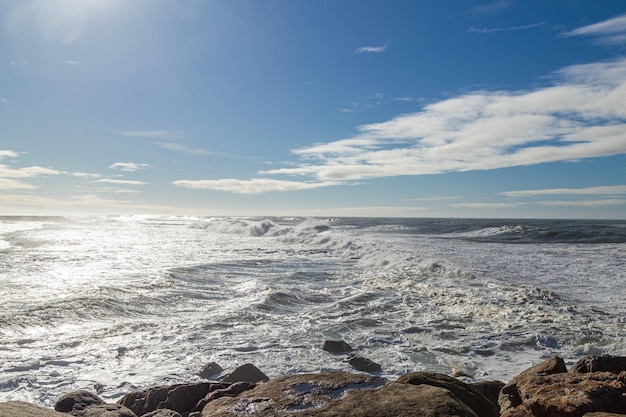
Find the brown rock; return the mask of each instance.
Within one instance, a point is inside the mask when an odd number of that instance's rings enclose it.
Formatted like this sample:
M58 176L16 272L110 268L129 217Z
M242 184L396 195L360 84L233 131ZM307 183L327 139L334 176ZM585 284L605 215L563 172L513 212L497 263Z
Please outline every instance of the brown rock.
M210 379L218 375L222 372L223 372L223 368L218 364L214 362L208 362L203 368L198 375L203 378L206 379Z
M212 383L205 383L185 384L175 386L168 390L166 400L158 404L157 408L162 409L168 409L176 411L180 413L187 413L191 411L195 411L196 404L209 393Z
M55 411L49 408L47 408L19 401L0 402L0 417L68 417L67 414Z
M584 373L595 372L611 372L617 374L626 371L626 357L613 356L609 355L603 355L601 356L586 356L582 358L573 365L570 372Z
M79 411L93 405L105 404L105 402L98 396L86 390L77 390L64 395L58 399L55 405L55 410L60 412L73 413L75 411Z
M497 406L498 402L499 394L501 390L505 384L500 381L481 381L469 384L473 388L480 393L486 398L493 404Z
M258 384L256 388L244 392L236 397L225 397L209 402L202 412L202 417L263 416L289 416L308 417L312 416L379 417L391 416L472 417L477 416L471 409L462 403L449 391L443 388L424 385L419 386L399 383L392 383L385 379L362 374L355 374L340 372L321 373L285 376Z
M482 417L499 417L499 409L497 403L490 400L475 388L455 378L442 374L426 372L416 372L400 376L395 382L416 385L426 385L440 387L448 390L463 403L472 409L475 414Z
M198 402L194 410L201 411L205 407L207 403L216 399L228 396L229 397L236 397L241 393L248 390L252 389L257 386L255 383L243 382L236 382L225 388L214 390L212 391L205 397Z
M235 369L232 373L221 379L224 382L228 382L232 383L237 382L246 382L255 383L263 381L268 381L269 379L265 374L252 364L245 364Z
M159 409L146 414L140 417L181 417L183 416L179 413L173 410L167 409Z
M626 413L626 385L623 376L608 372L568 373L560 358L553 358L521 373L502 389L500 397L500 407L501 417L520 417L524 416L541 417L580 417L591 412Z

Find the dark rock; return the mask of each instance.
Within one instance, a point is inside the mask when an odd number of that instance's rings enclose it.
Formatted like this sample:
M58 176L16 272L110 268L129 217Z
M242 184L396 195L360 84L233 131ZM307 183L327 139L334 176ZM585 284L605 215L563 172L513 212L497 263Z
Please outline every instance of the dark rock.
M198 375L203 378L206 379L210 379L218 375L222 372L223 372L223 368L218 364L214 362L211 362L206 364Z
M462 403L449 391L443 388L425 385L418 386L409 384L392 383L383 378L360 374L354 374L339 372L294 375L277 378L257 385L254 389L246 391L235 397L225 397L209 402L202 412L202 417L247 416L289 416L308 417L312 416L379 417L425 416L438 417L478 417L471 409Z
M415 385L426 385L443 388L451 392L459 400L470 408L477 415L483 417L499 417L499 408L496 401L491 401L479 391L468 384L453 377L442 374L427 372L414 372L399 377L396 382Z
M195 410L196 404L208 394L212 384L207 382L207 383L184 384L175 386L168 390L166 400L161 402L156 408L170 409L182 413L186 413Z
M55 405L55 410L60 412L73 413L75 411L79 411L93 405L105 404L105 402L98 396L86 390L77 390L79 391L74 391L67 394L58 399Z
M231 383L213 382L200 382L202 383L180 384L156 387L145 390L130 393L121 398L118 403L124 405L140 416L161 409L169 409L177 412L183 415L193 411L201 411L197 408L197 404L211 392L229 387Z
M594 412L590 413L587 413L582 416L584 417L626 417L626 414L620 414L601 412Z
M359 371L368 372L382 372L382 369L380 365L372 361L357 354L351 354L347 359L346 357L345 362L349 363L352 367Z
M562 360L557 357L548 360L523 372L512 380L502 389L500 397L500 411L502 417L581 417L588 413L598 412L626 414L626 371L619 374L608 372L567 372Z
M332 353L349 353L353 350L349 344L342 340L340 341L336 341L326 340L323 346L323 350Z
M70 413L75 417L138 417L135 413L129 409L119 404L99 404L95 405L92 405L80 410L76 410Z
M43 407L19 401L0 402L0 417L68 417L67 414L55 411L49 408Z
M611 372L617 374L626 370L626 357L606 355L600 356L586 356L582 358L573 365L570 372L584 373L595 372Z
M140 417L181 417L183 416L179 413L173 410L167 409L159 409L154 411L153 411L143 415L143 416Z
M198 402L194 410L201 411L210 401L227 396L230 397L234 397L245 391L249 390L257 386L255 383L243 382L236 382L224 388L218 389L212 391L204 398Z
M480 393L492 403L497 406L498 402L499 394L505 384L500 381L481 381L469 384L473 388Z
M249 382L254 383L264 381L268 381L269 379L265 374L252 364L245 364L233 370L233 372L221 379L224 382Z

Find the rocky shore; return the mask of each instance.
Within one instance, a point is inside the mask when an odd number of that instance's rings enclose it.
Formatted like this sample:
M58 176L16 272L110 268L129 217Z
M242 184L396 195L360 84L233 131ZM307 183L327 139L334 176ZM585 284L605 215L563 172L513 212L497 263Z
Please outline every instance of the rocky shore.
M361 373L333 372L289 375L270 380L263 372L251 364L243 365L227 375L217 378L224 370L216 363L207 364L200 374L208 381L155 387L126 394L115 404L107 403L95 394L88 391L74 391L58 399L54 410L19 401L0 403L0 417L169 417L266 416L348 416L509 417L626 417L626 357L608 356L588 356L581 359L568 370L562 358L554 357L524 371L507 383L496 381L486 381L467 383L448 375L428 372L415 372L403 375L393 381L375 375L381 370L379 365L357 354L351 354L344 359ZM327 342L323 349L335 353L346 353L351 350L345 342Z

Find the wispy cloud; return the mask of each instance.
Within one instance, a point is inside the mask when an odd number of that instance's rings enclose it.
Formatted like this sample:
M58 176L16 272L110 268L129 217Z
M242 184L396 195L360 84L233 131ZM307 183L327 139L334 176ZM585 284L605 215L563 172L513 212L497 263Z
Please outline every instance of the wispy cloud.
M620 60L567 67L556 73L554 85L528 91L477 91L427 105L420 112L394 117L390 121L359 126L357 135L345 139L298 149L292 151L302 159L295 167L281 168L259 172L268 175L298 175L311 177L316 181L347 181L403 175L420 175L459 171L484 170L615 155L626 154L626 58Z
M474 33L488 34L497 32L510 31L515 31L526 30L538 27L545 25L545 21L521 26L517 26L498 28L482 28L470 27L467 31Z
M488 203L472 202L467 203L462 203L448 204L448 206L456 208L475 209L493 209L510 208L517 207L521 205L520 203Z
M565 37L580 36L590 36L595 38L600 43L610 45L619 45L626 44L626 14L615 17L590 25L584 26L561 34Z
M178 139L180 136L180 132L173 130L133 130L131 131L117 131L116 133L123 136L134 137L148 138L159 139Z
M174 181L173 184L180 187L195 189L201 189L223 191L242 194L258 194L270 191L292 191L318 188L337 184L330 182L308 182L290 181L262 178L256 178L248 180L230 179L206 180L182 180Z
M106 183L124 185L146 185L147 183L142 181L130 180L105 179L100 179L95 181L95 182L100 183Z
M626 205L626 199L604 199L602 200L598 200L558 201L547 201L541 202L541 205L547 206L551 206L582 207L599 207L617 205Z
M156 144L162 148L178 152L197 155L212 155L216 153L209 150L189 147L185 145L180 143L162 142L158 142Z
M115 169L126 172L135 172L141 169L146 168L151 166L148 164L143 163L123 162L118 162L109 166L110 169Z
M510 197L528 197L543 196L566 195L602 195L606 196L611 195L626 195L626 185L616 185L612 186L601 186L581 188L567 188L547 189L529 190L511 191L503 192L500 194Z
M25 189L33 189L37 188L37 186L10 178L0 178L0 190L4 190Z
M384 45L378 46L366 46L357 48L354 52L355 53L379 53L383 52L390 46L390 42L386 42Z
M77 65L81 63L79 61L71 60L65 60L66 64L71 65Z
M473 16L482 15L491 15L501 13L506 10L510 9L513 5L513 1L509 0L501 0L493 2L487 4L475 6L466 13Z

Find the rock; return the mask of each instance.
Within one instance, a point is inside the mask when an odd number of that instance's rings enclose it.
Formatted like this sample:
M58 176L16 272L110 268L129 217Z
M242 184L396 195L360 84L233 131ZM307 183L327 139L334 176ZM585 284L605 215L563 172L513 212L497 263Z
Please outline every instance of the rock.
M80 410L74 410L71 414L76 417L138 417L135 413L129 409L119 404L100 404L96 405L92 405Z
M181 417L183 416L179 413L173 410L167 409L159 409L154 411L153 411L143 415L143 416L140 417Z
M505 384L500 381L481 381L469 384L473 388L480 393L486 398L493 404L497 406L498 402L499 394L501 390Z
M586 356L582 358L573 365L570 372L584 373L595 372L611 372L617 374L626 370L626 357L606 355L600 356Z
M205 407L207 403L216 399L227 396L234 397L245 391L249 390L257 386L255 383L243 382L236 382L225 388L214 390L211 392L204 398L197 403L195 410L201 411Z
M77 390L79 391L74 391L67 394L58 399L55 405L55 410L61 412L69 413L73 414L74 411L79 411L93 405L105 404L105 402L98 396L86 390Z
M263 416L294 416L302 417L319 416L335 416L358 417L370 416L383 417L421 416L444 417L452 416L465 417L477 417L476 413L462 403L449 391L443 388L425 385L419 386L401 383L393 383L383 378L368 375L339 372L327 372L325 373L293 375L278 378L258 384L254 389L246 391L235 397L225 397L209 402L202 411L202 417Z
M620 414L601 412L594 412L590 413L587 413L582 416L584 417L626 417L626 414Z
M350 354L344 361L350 364L354 368L359 371L368 372L382 372L382 369L380 365L372 361L357 354Z
M214 362L208 362L203 368L198 375L201 377L205 379L210 379L218 375L222 372L223 372L223 368L218 364Z
M442 374L427 372L414 372L399 377L396 382L415 385L428 385L443 388L451 392L459 400L470 408L477 415L483 417L499 417L499 408L496 401L491 401L479 391L470 385L450 376Z
M152 412L159 409L169 409L177 412L181 414L186 414L193 411L201 411L197 408L197 404L211 392L229 387L231 383L211 382L200 382L202 383L180 384L156 387L141 391L131 392L120 399L118 403L127 407L139 416Z
M353 350L350 345L343 341L336 341L326 340L323 346L323 350L332 353L349 353Z
M264 381L268 381L269 379L265 374L252 364L244 364L237 368L231 373L223 378L222 377L222 382L249 382L254 383Z
M68 417L67 414L55 411L49 408L42 407L28 403L19 401L0 402L0 417Z
M619 374L608 372L568 372L561 358L555 357L525 371L514 378L502 389L499 400L501 417L582 417L587 413L598 412L626 414L626 371Z

